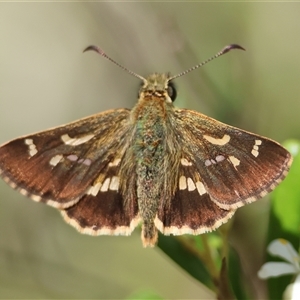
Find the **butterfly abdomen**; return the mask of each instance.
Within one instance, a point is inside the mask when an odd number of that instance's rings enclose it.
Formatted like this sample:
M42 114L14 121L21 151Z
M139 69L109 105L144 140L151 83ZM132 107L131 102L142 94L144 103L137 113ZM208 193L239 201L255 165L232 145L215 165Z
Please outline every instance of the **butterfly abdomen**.
M133 111L135 119L135 132L132 145L136 165L137 185L137 195L140 214L143 221L143 228L142 237L144 242L144 246L149 245L154 245L157 238L157 231L154 225L154 220L157 214L159 203L161 196L164 192L164 171L163 165L166 164L164 155L165 151L166 126L164 102L159 105L153 105L150 98L150 101L139 103ZM159 101L157 98L152 101Z

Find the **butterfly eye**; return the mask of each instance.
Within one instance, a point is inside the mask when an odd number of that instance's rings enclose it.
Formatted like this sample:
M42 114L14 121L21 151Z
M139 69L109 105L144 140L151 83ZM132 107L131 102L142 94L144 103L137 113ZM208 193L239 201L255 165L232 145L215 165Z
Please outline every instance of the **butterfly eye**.
M175 86L172 82L169 82L168 84L167 91L169 96L174 103L175 98L176 100L177 92Z

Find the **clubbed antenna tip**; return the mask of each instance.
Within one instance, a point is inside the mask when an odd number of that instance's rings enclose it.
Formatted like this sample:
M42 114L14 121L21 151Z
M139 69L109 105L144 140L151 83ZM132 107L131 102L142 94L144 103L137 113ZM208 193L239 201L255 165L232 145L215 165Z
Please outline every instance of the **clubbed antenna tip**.
M245 50L243 51L247 50L241 46L237 44L231 44L226 46L219 52L223 52L221 53L224 54L230 51L231 50L236 49Z
M92 46L88 46L86 49L85 48L83 52L91 51L95 51L96 52L102 56L106 56L105 52L100 48L98 46L90 45Z

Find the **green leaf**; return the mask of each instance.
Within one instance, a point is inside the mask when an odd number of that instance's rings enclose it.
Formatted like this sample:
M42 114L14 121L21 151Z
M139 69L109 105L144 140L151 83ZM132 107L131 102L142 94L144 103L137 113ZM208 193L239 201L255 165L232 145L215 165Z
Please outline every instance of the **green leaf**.
M180 242L178 238L170 236L166 237L160 234L159 238L158 247L163 251L174 261L185 270L192 276L205 285L211 289L212 289L213 285L209 274L204 264L199 258L196 253L192 251L187 247L186 247Z
M295 140L289 140L284 145L292 154L294 160L289 173L285 180L278 186L271 196L271 205L267 245L273 240L279 238L283 238L291 242L295 249L298 249L299 245L300 227L300 154L300 142ZM292 276L283 276L285 277L271 278L268 282L270 299L280 299L286 287L291 281ZM267 256L267 261L274 261L279 260L271 256Z
M230 280L231 287L236 297L236 299L244 299L242 300L250 299L246 293L245 290L245 282L243 282L243 275L242 277L243 271L241 265L240 259L238 253L232 248L231 247L229 252L228 267L228 276Z

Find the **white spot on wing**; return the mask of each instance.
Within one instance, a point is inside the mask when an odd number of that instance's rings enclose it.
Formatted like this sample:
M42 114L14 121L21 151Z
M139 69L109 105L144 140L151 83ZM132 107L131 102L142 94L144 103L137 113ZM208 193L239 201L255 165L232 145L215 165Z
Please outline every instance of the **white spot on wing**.
M65 134L61 136L62 141L67 145L76 146L85 143L94 137L94 134L91 134L87 135L77 138L72 138L67 134Z
M188 191L193 191L197 188L196 187L192 179L193 178L188 177L190 178L187 179Z
M204 164L206 165L204 166L208 166L207 167L213 164L216 164L223 161L224 159L225 161L225 157L222 155L218 155L214 158L216 159L209 159L205 160Z
M37 152L36 146L33 142L33 139L25 139L25 141L24 141L26 145L28 145L29 150L29 154L31 157L35 155L38 151Z
M78 163L81 163L88 166L92 164L91 163L92 161L88 158L86 159L82 159L78 160Z
M77 161L78 160L78 156L74 154L70 154L72 155L68 155L67 158L68 159L71 161Z
M107 192L109 187L110 181L111 179L110 178L106 178L100 190L102 192Z
M179 179L179 189L181 190L185 190L187 187L186 177L185 176L181 176Z
M256 149L252 149L251 154L256 157L260 154L259 153Z
M101 183L99 181L98 183L90 187L87 192L88 195L96 196L98 193L101 187Z
M202 195L206 193L206 190L202 182L198 181L197 180L196 185L197 189L199 194Z
M223 145L227 144L230 140L230 136L226 134L221 138L215 138L207 135L203 135L204 138L209 142L215 145L223 146Z
M49 163L51 164L49 165L55 166L62 160L63 156L64 155L55 155L55 156L51 158Z
M241 161L234 156L229 156L229 159L235 168L238 166L239 166L240 162Z
M31 145L33 142L33 140L31 139L25 139L24 142L26 145Z
M70 154L72 155L68 155L66 158L71 161L73 162L77 161L78 163L83 164L89 166L91 165L92 161L91 159L87 158L82 158L78 160L78 156L74 154Z
M116 158L116 159L108 164L109 167L118 166L121 161L121 159L120 158Z
M225 158L223 155L217 155L216 157L216 161L219 162L223 161Z
M209 166L213 164L214 164L218 163L213 159L207 159L205 162L205 166Z
M255 140L255 143L251 152L252 155L256 157L259 155L259 147L262 143L262 141L260 140Z
M87 159L84 160L83 163L84 164L88 166L91 165L92 160L91 162L91 160L87 158Z
M190 166L193 164L185 158L181 158L181 164L184 166Z
M114 175L111 179L111 181L109 187L110 190L114 190L117 191L119 187L119 177L115 176Z
M212 164L210 160L208 159L206 160L205 161L205 166L210 166Z

